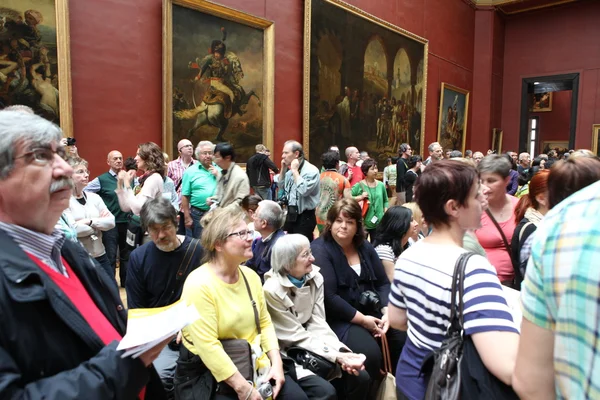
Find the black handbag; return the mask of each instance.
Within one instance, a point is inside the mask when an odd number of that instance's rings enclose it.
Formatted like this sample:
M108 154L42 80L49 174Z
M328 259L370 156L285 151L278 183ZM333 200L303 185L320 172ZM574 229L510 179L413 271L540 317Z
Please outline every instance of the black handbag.
M144 232L141 226L141 222L139 217L135 215L130 215L127 225L126 239L126 243L133 248L136 248L141 245L143 240Z
M292 346L286 350L287 355L297 363L297 364L314 373L318 376L326 380L332 379L335 373L336 364L313 352L298 346Z
M464 306L464 288L465 268L469 258L476 253L463 253L458 259L453 273L450 323L446 337L439 349L432 352L423 363L422 372L429 371L429 380L424 400L474 400L478 399L501 400L519 400L511 386L507 385L491 374L482 361L470 336L464 336L463 316ZM458 307L456 303L458 295Z
M461 370L460 366L463 355L463 316L464 304L463 300L465 267L469 258L475 253L466 252L460 255L455 265L452 281L451 294L451 307L450 322L446 336L439 349L433 351L424 362L422 370L430 370L428 383L424 400L456 400L460 399L461 379ZM459 304L456 305L457 295Z

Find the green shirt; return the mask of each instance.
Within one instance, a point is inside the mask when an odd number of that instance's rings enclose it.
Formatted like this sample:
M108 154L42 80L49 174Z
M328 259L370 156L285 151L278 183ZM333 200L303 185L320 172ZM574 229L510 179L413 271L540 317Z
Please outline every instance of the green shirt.
M375 188L370 188L364 181L360 181L352 187L352 196L359 196L364 192L368 192L370 204L367 213L364 218L364 224L366 229L375 229L381 220L388 206L388 198L385 186L382 182L378 181Z
M196 163L188 168L183 175L181 189L181 194L188 197L190 200L190 205L199 209L206 211L210 208L206 203L207 198L215 195L217 186L217 178L200 163ZM214 168L218 168L216 164Z

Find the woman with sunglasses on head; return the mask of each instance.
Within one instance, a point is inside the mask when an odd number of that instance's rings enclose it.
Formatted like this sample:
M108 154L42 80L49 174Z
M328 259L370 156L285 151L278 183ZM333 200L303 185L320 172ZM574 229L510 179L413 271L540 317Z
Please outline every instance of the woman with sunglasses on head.
M204 251L204 264L189 274L183 288L182 299L196 308L200 316L198 320L182 330L183 339L175 379L175 390L181 393L180 399L197 398L263 400L259 391L263 384L271 385L274 398L303 398L303 391L290 377L285 377L276 334L267 309L260 278L253 270L240 264L252 257L252 231L248 229L243 211L239 208L214 210L202 219L204 227L201 240ZM225 350L223 342L230 339L246 340L251 348L251 355L255 368L251 373L252 377L244 376L230 356ZM205 386L205 382L211 383L214 379L218 384ZM189 384L190 379L200 385Z
M72 178L73 182L73 194L70 199L69 208L65 211L74 222L73 226L76 230L78 239L91 256L99 263L102 268L116 284L115 276L115 272L112 268L104 247L101 233L115 227L115 219L112 213L108 209L100 196L94 193L82 191L88 183L89 176L88 165L87 161L80 158L70 158L68 161L73 170Z

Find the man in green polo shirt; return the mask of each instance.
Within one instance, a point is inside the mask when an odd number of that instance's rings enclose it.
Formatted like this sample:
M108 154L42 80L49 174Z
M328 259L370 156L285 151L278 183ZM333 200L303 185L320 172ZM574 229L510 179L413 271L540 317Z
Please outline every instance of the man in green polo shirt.
M202 231L200 220L205 213L211 208L206 202L207 198L216 195L218 168L213 162L214 152L214 145L209 141L200 141L196 148L195 153L198 163L189 167L183 175L181 189L182 198L181 201L181 210L184 215L186 230L186 235L196 238L200 238Z

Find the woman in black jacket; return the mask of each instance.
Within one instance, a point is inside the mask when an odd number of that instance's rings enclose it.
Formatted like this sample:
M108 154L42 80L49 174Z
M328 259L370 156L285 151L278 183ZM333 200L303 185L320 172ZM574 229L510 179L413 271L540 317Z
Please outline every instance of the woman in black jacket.
M325 227L322 235L310 245L315 259L315 265L319 266L324 279L324 300L327 322L343 343L355 352L366 355L365 367L371 378L371 382L378 379L382 361L382 354L376 338L384 334L387 336L394 370L406 337L405 333L389 328L387 313L387 307L390 285L382 263L372 245L365 240L360 207L354 199L342 199L335 203L328 213Z

